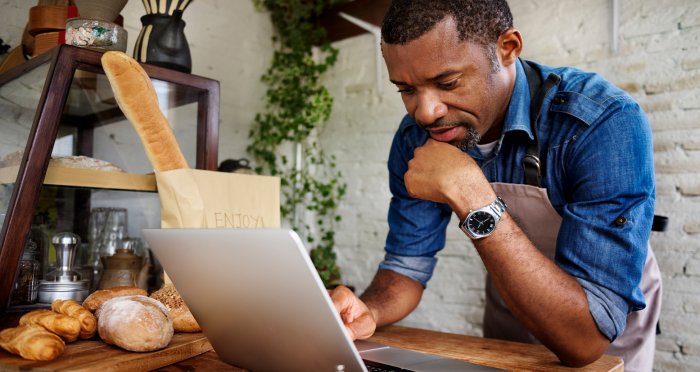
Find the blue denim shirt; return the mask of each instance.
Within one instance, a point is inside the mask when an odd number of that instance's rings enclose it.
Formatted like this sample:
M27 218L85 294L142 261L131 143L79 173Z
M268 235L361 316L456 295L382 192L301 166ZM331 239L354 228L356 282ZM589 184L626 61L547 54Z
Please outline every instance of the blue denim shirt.
M654 212L655 186L651 129L644 112L630 96L598 75L569 67L555 68L533 64L544 81L550 72L562 77L560 84L549 91L543 105L538 126L541 160L544 164L542 187L546 188L550 201L562 218L556 249L555 261L558 266L577 279L586 293L591 313L602 333L612 340L622 334L628 313L645 308L645 301L639 285L647 253L647 246ZM445 246L445 229L453 212L447 205L413 198L406 191L403 177L414 150L427 140L428 135L408 114L402 121L393 141L388 162L390 188L392 195L388 216L389 228L385 249L386 256L379 266L407 276L426 286L437 263L436 253ZM495 151L486 159L475 146L467 152L480 165L489 182L525 183L521 164L526 146L525 136L533 138L530 123L530 92L522 64L518 61L514 90L506 115L503 132Z

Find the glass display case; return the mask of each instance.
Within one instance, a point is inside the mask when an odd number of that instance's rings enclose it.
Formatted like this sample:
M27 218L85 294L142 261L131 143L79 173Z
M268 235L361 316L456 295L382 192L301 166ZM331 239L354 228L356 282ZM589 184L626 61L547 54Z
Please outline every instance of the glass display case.
M100 64L101 53L85 49L62 45L0 75L0 226L0 313L12 308L10 299L20 274L20 264L29 257L26 252L30 243L37 245L30 248L42 251L33 257L40 265L39 278L58 265L55 250L50 243L51 236L65 232L77 233L82 243L76 254L75 266L87 265L91 238L88 231L91 211L97 208L119 208L127 210L125 240L140 239L142 228L160 227L160 210L152 168L138 135L119 108ZM151 78L159 98L160 107L173 129L182 151L191 167L213 170L217 168L219 106L219 83L214 80L149 65L142 65Z

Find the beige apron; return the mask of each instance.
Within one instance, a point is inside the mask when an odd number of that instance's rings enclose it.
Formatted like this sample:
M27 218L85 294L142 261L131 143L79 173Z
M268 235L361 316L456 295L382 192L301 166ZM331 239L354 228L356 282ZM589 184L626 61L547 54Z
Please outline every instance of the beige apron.
M626 328L623 334L614 341L605 353L623 357L626 371L651 371L653 366L656 326L659 316L661 304L661 281L659 269L653 252L649 249L640 285L646 300L647 305L644 310L633 312L628 316ZM553 260L556 247L557 236L562 219L552 206L548 198L546 189L528 185L500 183L492 183L495 192L505 200L508 205L508 212L539 250L546 256ZM532 343L539 343L510 313L487 274L486 291L486 304L484 318L484 337L495 338Z

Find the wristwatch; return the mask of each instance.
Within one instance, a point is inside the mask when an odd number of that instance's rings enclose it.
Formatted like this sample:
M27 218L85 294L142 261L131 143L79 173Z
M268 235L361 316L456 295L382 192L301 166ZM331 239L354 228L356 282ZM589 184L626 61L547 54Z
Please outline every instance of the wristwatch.
M480 209L470 211L463 221L459 225L460 229L468 236L472 239L480 239L488 236L492 234L506 209L507 205L500 196L497 196L496 200L490 204Z

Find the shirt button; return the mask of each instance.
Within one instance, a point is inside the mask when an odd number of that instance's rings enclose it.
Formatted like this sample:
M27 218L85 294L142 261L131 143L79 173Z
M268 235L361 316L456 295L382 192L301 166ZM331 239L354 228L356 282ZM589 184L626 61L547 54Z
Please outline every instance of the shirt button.
M617 226L622 226L626 224L627 223L627 219L624 217L619 217L615 219L614 224Z
M553 103L556 104L562 104L566 102L565 98L562 96L555 96L553 100Z

